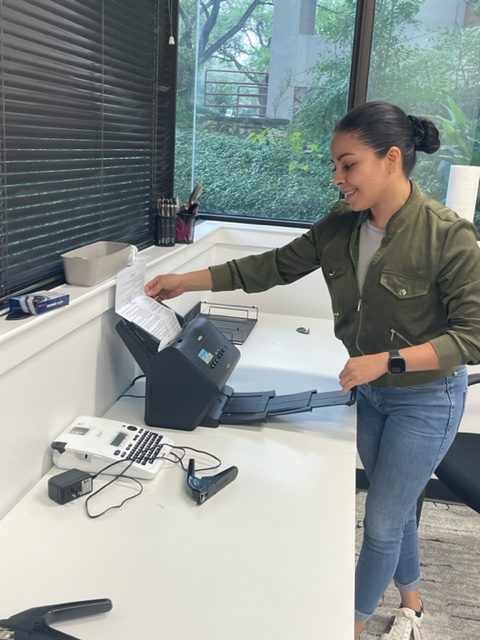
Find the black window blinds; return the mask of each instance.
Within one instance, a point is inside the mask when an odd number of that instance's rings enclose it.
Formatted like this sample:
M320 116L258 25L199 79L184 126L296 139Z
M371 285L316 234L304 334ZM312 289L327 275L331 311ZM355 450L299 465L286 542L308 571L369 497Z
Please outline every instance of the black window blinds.
M158 194L170 195L173 179L175 80L175 48L167 44L172 27L171 0L0 0L0 298L48 278L61 280L63 273L60 255L66 251L99 240L127 241L143 247L151 243L151 206Z

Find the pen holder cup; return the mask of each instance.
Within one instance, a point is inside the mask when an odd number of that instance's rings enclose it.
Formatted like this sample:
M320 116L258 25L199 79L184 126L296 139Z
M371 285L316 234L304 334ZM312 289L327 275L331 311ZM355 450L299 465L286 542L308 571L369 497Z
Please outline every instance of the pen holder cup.
M176 238L176 216L168 216L156 215L155 218L154 241L156 246L174 246Z
M194 237L195 220L196 212L190 213L183 211L177 215L176 228L176 242L179 243L189 244L193 242Z

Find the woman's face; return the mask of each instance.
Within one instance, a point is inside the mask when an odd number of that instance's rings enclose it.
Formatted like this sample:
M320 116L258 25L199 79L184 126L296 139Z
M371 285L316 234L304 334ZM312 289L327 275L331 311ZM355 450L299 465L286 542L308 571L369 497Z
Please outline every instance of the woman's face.
M354 133L340 132L334 135L331 145L332 160L335 165L333 183L339 189L354 211L381 209L392 195L392 163L388 153L384 158L377 157L372 149L361 141Z

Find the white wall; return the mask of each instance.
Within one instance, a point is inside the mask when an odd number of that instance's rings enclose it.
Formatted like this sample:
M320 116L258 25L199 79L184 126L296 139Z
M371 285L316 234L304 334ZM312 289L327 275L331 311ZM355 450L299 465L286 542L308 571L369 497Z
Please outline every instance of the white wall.
M125 388L134 371L133 363L113 332L114 318L111 310L81 326L76 330L4 373L0 378L0 391L3 439L4 445L0 452L0 467L2 471L0 482L0 515L14 504L45 472L51 465L48 443L78 414L102 415L109 407L121 388Z

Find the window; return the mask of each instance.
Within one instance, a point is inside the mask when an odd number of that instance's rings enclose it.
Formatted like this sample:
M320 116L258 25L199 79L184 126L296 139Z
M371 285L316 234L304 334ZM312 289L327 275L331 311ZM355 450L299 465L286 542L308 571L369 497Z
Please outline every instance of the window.
M384 100L398 104L409 113L426 116L433 120L439 129L442 146L438 152L430 156L419 154L418 164L412 177L437 200L445 202L451 165L480 165L480 0L417 0L413 2L392 2L388 0L377 0L369 79L368 100ZM475 204L472 199L472 217L475 209L476 226L480 231L480 199Z
M347 110L355 20L359 3L354 0L237 0L212 0L208 3L180 0L180 22L176 178L176 191L184 198L194 181L204 181L205 190L201 204L202 211L239 216L311 221L326 213L338 194L332 189L329 144L333 126ZM366 43L371 45L371 60L367 94L362 99L393 101L412 114L430 116L440 129L443 144L440 153L420 158L414 178L437 199L445 201L450 164L480 164L480 0L367 0L364 4L374 8L373 37ZM477 202L477 224L480 229L480 222Z
M169 47L170 15L167 2L163 0L35 0L0 0L0 93L2 108L0 125L0 298L34 284L63 278L61 253L98 240L126 241L142 246L151 245L150 214L156 193L171 189L173 168L173 124L175 63L174 47Z
M175 190L184 200L194 181L202 181L205 187L200 210L232 215L310 221L327 211L338 196L331 186L330 137L333 125L347 109L356 2L351 0L300 0L296 3L289 0L212 0L206 3L195 0L180 0L177 144L175 179Z

